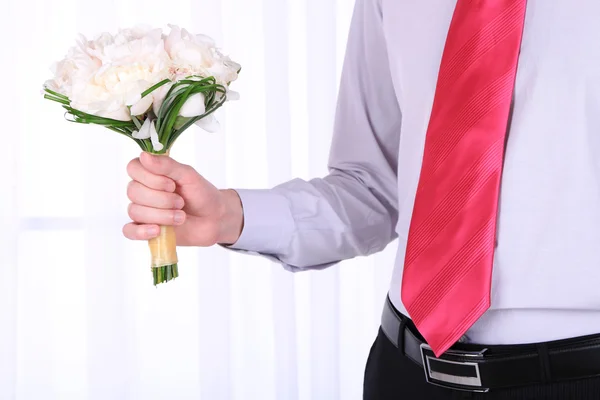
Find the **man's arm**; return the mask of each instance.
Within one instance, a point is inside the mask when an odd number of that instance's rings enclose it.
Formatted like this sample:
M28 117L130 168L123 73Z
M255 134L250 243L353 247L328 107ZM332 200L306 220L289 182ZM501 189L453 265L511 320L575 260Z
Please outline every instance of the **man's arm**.
M394 230L398 215L397 182L397 161L401 124L401 114L393 88L383 31L380 0L357 0L351 25L340 87L329 166L330 172L326 177L307 181L296 179L268 190L237 190L244 210L244 226L240 238L228 248L262 254L282 263L290 270L322 268L342 260L380 251L396 237Z

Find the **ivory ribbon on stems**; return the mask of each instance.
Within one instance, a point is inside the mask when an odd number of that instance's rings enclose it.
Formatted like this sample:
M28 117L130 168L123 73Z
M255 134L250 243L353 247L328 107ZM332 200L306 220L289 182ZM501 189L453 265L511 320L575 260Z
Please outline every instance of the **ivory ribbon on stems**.
M178 260L176 250L176 234L173 226L161 226L159 236L148 241L152 257L151 266L155 268L177 264Z
M161 226L159 236L148 241L151 253L151 267L156 268L173 265L178 263L178 259L176 249L176 234L173 226ZM164 154L159 154L167 156L169 155L169 150Z

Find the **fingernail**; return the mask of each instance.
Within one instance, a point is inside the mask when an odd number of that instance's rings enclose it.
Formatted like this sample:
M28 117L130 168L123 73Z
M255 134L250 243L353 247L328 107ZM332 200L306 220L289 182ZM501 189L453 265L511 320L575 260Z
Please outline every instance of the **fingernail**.
M184 207L185 204L183 199L181 197L177 197L175 201L175 207L176 209L180 209Z
M184 221L185 217L185 213L182 211L176 211L174 214L174 222L178 224L182 223Z
M148 227L146 231L148 236L155 236L159 233L159 229L156 227Z

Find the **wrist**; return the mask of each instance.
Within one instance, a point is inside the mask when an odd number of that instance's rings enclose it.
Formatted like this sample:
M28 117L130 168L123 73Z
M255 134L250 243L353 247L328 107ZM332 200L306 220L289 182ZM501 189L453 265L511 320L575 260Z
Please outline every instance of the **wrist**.
M218 244L225 245L230 245L237 242L242 232L244 221L243 209L241 200L237 192L232 189L225 189L220 191L222 198L223 209L221 218L220 219L220 234L218 240Z

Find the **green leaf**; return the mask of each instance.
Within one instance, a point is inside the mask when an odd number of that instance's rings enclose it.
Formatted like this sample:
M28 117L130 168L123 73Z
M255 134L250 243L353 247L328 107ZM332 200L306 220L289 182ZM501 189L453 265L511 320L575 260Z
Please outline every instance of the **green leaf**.
M70 101L68 97L57 92L51 90L46 87L43 89L48 93L54 96L55 97L61 98L64 100Z
M108 129L114 131L123 135L131 138L129 134L123 131L118 128L109 126L107 126Z
M142 93L141 96L142 98L146 96L151 93L157 89L170 82L172 81L170 79L166 79L162 81L153 86Z
M194 85L189 85L185 92L181 95L175 100L173 105L170 109L166 117L165 122L162 128L163 130L163 135L166 131L168 135L171 131L176 119L181 109L187 100L194 89ZM168 137L166 138L168 141Z
M157 124L156 128L160 139L163 135L163 123L170 108L177 97L185 92L187 88L187 85L183 87L179 84L177 89L175 89L175 86L170 90L171 94L168 94L165 98L159 110L157 118Z
M166 147L170 148L180 135L186 130L193 124L201 119L206 117L214 112L223 105L226 100L225 96L220 102L214 104L202 115L191 119L185 124L180 128L174 132L169 139Z
M178 130L188 122L191 118L184 117L178 116L175 121L175 125L174 123L173 128L176 132Z
M164 145L164 149L159 152L154 152L150 139L136 139L132 137L133 132L141 129L142 119L132 116L132 121L121 121L89 114L75 109L70 106L70 101L67 96L61 94L45 88L46 93L44 97L49 100L60 103L66 111L65 118L70 122L84 124L97 124L125 136L135 141L142 150L157 154L162 154L168 151L179 136L194 123L212 113L222 106L226 100L227 89L222 85L217 83L214 77L191 76L186 79L173 83L166 96L156 116L156 125L160 142ZM186 118L179 116L179 112L189 97L198 93L204 93L206 110L203 115L193 118ZM165 79L142 93L143 98L155 90L172 81ZM156 269L156 277L159 281L165 278L166 270ZM178 274L176 265L170 270L174 277ZM149 118L155 114L150 111Z
M44 94L44 98L52 101L60 103L65 105L69 105L70 103L69 101L61 98L58 98L54 97L51 95L46 94L45 96Z
M138 131L141 130L142 126L142 125L137 116L133 116L132 114L132 120L134 123ZM132 107L127 107L130 108Z
M63 106L69 113L77 118L79 123L92 123L100 125L106 125L126 127L131 127L135 128L135 124L131 121L124 121L116 120L108 118L100 117L76 110L71 107L67 106Z
M171 137L172 133L171 130L179 131L181 127L175 127L174 121L177 117L181 108L190 96L197 93L204 93L206 98L205 103L208 109L212 104L216 93L226 94L226 89L223 85L217 84L214 77L210 77L199 80L182 80L178 82L172 87L164 101L158 114L157 129L161 143L172 143L175 141Z

